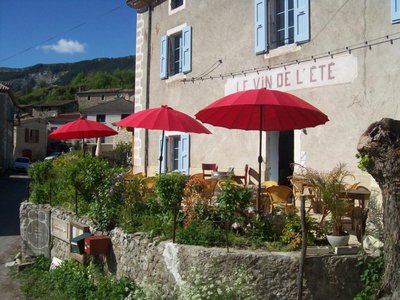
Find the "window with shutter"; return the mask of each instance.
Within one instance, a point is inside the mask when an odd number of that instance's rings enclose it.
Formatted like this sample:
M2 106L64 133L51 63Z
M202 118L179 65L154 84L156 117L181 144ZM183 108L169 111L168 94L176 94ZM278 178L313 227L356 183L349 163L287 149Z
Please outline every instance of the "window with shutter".
M25 143L29 143L29 129L27 128L25 128Z
M168 35L161 36L160 47L160 78L165 79L171 76L182 73L186 73L191 72L192 40L192 30L191 26L180 26L180 30L178 30Z
M400 22L400 0L391 0L391 19L392 23L396 23Z
M189 134L183 134L179 135L164 136L163 158L161 172L171 172L175 171L177 172L181 172L188 175L189 173ZM159 147L159 153L160 155L161 144L161 140L162 136L160 136Z
M309 40L310 36L309 22L309 0L255 0L255 52L258 54L267 52L268 50L296 43L303 43Z

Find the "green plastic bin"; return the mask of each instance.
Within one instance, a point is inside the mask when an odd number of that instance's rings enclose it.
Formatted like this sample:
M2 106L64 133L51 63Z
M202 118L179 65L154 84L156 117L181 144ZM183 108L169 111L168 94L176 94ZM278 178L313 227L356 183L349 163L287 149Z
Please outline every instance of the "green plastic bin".
M84 233L71 239L71 243L70 241L71 247L71 252L79 254L84 254L84 243L85 237L88 237L93 235L87 231L86 233Z

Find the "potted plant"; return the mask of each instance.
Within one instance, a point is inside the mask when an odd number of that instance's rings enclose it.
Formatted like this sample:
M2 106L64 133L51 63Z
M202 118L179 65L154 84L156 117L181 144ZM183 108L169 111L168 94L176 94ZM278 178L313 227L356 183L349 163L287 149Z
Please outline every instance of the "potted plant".
M323 212L321 220L321 225L323 224L326 216L330 214L330 230L327 235L328 242L334 247L348 245L349 234L343 230L342 219L348 212L348 204L346 200L343 196L346 184L345 180L349 177L354 177L346 168L344 164L339 163L335 168L328 172L320 172L309 168L305 168L304 177L308 183L316 188L317 195L321 200L323 208Z

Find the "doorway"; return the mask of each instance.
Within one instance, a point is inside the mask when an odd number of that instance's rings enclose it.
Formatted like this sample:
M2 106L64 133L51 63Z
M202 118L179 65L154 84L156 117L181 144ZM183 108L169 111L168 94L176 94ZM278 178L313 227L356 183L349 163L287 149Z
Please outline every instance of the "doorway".
M285 131L279 133L279 185L285 185L289 186L290 182L287 177L293 175L293 169L291 165L294 161L294 131Z

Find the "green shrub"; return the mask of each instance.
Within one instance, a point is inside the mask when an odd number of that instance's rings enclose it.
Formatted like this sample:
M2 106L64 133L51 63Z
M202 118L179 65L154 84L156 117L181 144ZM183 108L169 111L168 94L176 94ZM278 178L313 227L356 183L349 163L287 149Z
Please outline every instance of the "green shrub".
M21 285L21 289L23 293L32 298L38 299L44 295L48 292L48 272L50 265L50 260L44 256L40 256L35 259L34 264L21 271L23 272L16 273L16 278L20 280Z
M30 187L30 201L37 204L46 203L50 203L52 198L52 185L54 185L54 174L52 162L51 160L43 160L45 161L37 162L33 163L29 169L28 168L28 173L31 178Z
M167 214L159 214L157 215L139 215L138 217L140 225L138 227L138 231L144 232L148 234L148 235L152 237L157 236L161 236L167 238L172 238L172 232L173 220L171 215Z
M186 176L180 173L170 173L166 174L163 174L158 177L155 183L156 194L157 194L161 207L163 211L173 211L174 209L179 207L182 200L184 188L185 188L187 180L188 180Z
M58 267L54 270L50 272L50 287L56 291L58 291L72 299L87 299L91 291L94 287L89 279L89 274L87 270L84 266L73 260L69 260L62 263L62 265Z
M208 246L221 246L224 242L225 239L223 230L213 225L213 222L206 220L194 220L185 228L181 228L177 233L177 242L183 244L195 245Z
M355 296L354 300L362 300L375 299L378 291L379 291L382 280L382 276L384 269L384 258L382 253L380 256L374 257L369 256L364 252L359 256L358 265L362 267L361 279L362 285L362 290Z
M301 221L300 216L293 212L292 212L285 215L284 227L282 233L280 240L287 245L289 250L297 250L301 247L302 237ZM315 239L314 235L312 231L314 227L314 223L315 223L311 217L306 217L307 242L308 245L312 245Z
M114 159L115 163L121 166L128 166L131 158L131 152L132 150L131 143L123 142L122 141L118 143L113 151Z
M84 266L75 261L70 260L64 262L53 271L49 271L49 267L50 263L49 259L42 257L37 257L32 266L28 267L15 275L21 281L21 289L29 299L46 299L71 300L69 299L83 300L108 299L112 300L127 299L130 295L139 294L143 292L139 286L126 278L117 279L114 275L105 274L102 268L91 263L89 267Z

